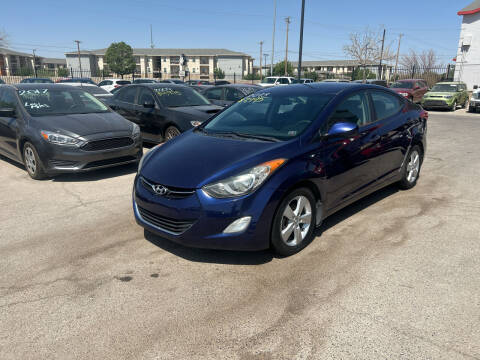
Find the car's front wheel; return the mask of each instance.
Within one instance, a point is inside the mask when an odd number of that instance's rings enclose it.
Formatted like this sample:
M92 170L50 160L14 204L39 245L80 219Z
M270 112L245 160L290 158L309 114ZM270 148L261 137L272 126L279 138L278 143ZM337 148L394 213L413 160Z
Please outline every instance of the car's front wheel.
M289 256L298 252L308 245L313 240L315 231L316 207L315 197L309 189L305 188L299 188L288 194L279 205L274 216L271 234L271 246L276 253L283 256Z
M457 108L457 101L455 100L452 105L451 107L451 111L455 111Z
M25 167L29 175L32 179L39 180L46 178L46 175L44 171L43 166L37 151L33 145L29 142L26 142L23 148L23 158Z
M402 177L399 183L400 188L404 189L408 189L413 188L416 184L419 177L421 167L423 160L423 154L419 146L415 144L411 149L407 156L402 169Z
M165 131L165 141L166 141L170 140L179 135L180 135L181 132L180 131L177 127L172 125L173 126L169 126Z

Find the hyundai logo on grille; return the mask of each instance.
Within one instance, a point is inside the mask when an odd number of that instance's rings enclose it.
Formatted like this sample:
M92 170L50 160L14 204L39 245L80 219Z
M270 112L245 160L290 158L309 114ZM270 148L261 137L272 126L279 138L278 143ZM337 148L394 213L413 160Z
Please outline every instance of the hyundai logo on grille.
M161 185L152 185L152 188L155 193L159 195L166 195L168 193L168 189L165 186Z

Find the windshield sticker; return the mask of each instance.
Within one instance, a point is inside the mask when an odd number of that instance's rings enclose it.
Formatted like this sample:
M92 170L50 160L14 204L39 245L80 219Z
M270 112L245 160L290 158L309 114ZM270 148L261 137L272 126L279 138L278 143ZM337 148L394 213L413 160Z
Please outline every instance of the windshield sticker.
M295 136L297 133L297 131L288 131L288 136Z
M253 94L249 96L245 97L238 101L241 103L257 103L262 102L267 99L270 95L270 93L264 93L260 94Z
M48 104L34 103L25 102L24 106L27 108L34 109L50 108L50 106Z
M27 90L20 90L18 91L20 96L22 96L28 94L35 95L46 94L48 93L48 89L31 89Z
M182 95L180 91L172 89L173 88L159 88L155 89L155 93L156 92L158 96L180 96Z

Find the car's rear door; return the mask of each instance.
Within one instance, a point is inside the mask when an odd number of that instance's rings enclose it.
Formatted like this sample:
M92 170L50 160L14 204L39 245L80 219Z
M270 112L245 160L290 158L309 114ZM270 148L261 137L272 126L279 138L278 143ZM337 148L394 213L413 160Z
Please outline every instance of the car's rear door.
M115 111L127 119L138 124L138 120L135 112L136 108L136 103L135 105L138 90L138 86L129 85L117 91L118 92L114 95L114 99L112 99L111 106Z
M17 145L16 141L18 128L18 110L16 115L12 117L8 115L8 117L0 115L0 150L8 156L16 159L18 158ZM19 105L15 93L13 89L5 88L0 90L0 108L7 109L12 109L17 110Z
M375 138L378 139L374 151L375 174L377 179L381 181L395 175L402 163L405 155L405 150L408 146L407 130L410 122L414 121L414 119L409 119L410 114L406 110L405 100L396 95L387 91L377 90L369 90L374 111Z

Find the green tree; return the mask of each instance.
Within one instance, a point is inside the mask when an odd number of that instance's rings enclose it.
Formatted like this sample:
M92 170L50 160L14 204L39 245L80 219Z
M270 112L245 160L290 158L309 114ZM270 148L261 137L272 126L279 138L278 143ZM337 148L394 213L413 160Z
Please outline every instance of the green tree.
M123 75L133 73L136 67L135 60L133 56L133 50L129 45L124 42L120 42L118 43L112 43L107 50L105 54L105 60L108 65L110 70L119 75L123 78Z
M366 69L360 67L356 67L353 72L353 80L373 79L376 79L376 74L369 70L368 68Z
M67 77L69 74L69 70L66 68L58 68L57 73L59 78L60 77Z
M214 74L216 79L224 79L225 77L225 73L222 69L218 68L215 68L214 70Z
M246 75L242 78L245 80L260 80L260 75L258 73L254 75L254 74L251 73Z
M317 72L313 71L311 72L305 72L304 75L305 78L312 79L313 81L317 81L318 80L318 76Z
M276 76L284 76L285 74L285 61L283 61L276 64L275 65L273 71L273 75ZM293 66L290 62L287 62L287 75L289 76L293 76L294 71Z

